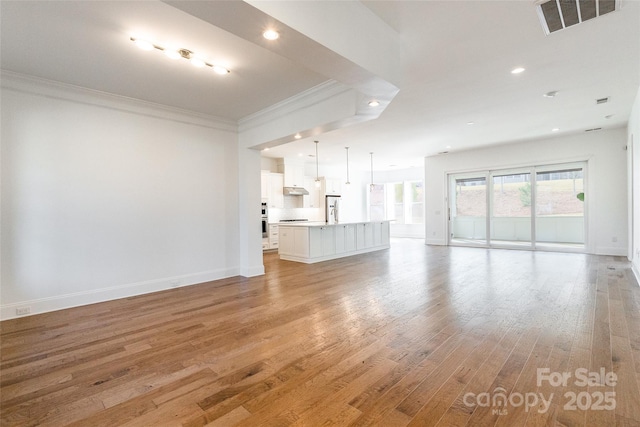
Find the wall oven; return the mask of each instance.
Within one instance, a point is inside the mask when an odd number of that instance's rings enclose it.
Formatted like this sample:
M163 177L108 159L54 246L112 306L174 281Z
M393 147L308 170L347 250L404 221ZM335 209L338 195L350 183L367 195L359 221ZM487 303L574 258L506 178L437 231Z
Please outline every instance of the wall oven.
M262 237L267 239L268 235L268 212L267 203L262 202L261 212L262 232Z

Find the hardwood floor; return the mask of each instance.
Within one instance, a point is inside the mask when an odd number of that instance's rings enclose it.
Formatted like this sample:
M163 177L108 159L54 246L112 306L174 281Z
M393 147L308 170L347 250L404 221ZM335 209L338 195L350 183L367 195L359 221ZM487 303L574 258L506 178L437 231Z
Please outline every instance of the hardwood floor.
M376 426L543 426L640 426L640 291L623 258L569 254L423 246L422 241L397 239L389 250L310 265L278 260L275 254L265 256L266 275L254 278L232 278L153 294L1 322L1 426L327 426L331 425ZM580 374L600 371L616 373L617 383L582 385ZM546 368L552 381L566 371L570 376L564 385L545 380L537 370ZM509 397L504 407L501 393Z

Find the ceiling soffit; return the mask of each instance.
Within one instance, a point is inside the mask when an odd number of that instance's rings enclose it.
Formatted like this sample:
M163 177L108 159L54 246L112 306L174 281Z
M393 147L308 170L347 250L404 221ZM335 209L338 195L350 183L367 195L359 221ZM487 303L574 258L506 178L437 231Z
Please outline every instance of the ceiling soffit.
M387 66L394 63L393 57L399 62L399 42L395 32L363 5L353 2L337 2L327 11L323 5L314 2L304 3L307 8L322 7L325 18L328 13L340 18L332 21L331 31L324 30L314 22L304 19L310 16L317 16L312 9L298 14L285 2L196 2L166 1L172 6L286 58L317 73L327 76L328 82L240 120L240 141L243 146L259 149L283 144L294 141L294 134L314 135L376 118L381 114L399 91L398 86L368 69L373 69L396 78L397 68ZM380 37L379 50L372 48L371 40L356 38L351 46L342 39L341 49L334 33L357 34L359 26L368 27L370 31L376 24L381 31L372 31ZM271 43L261 37L261 29L274 26L282 34L278 43ZM374 99L381 104L374 109L368 106L368 102ZM253 5L266 9L267 14ZM365 42L368 49L361 49ZM339 53L326 46L333 46Z

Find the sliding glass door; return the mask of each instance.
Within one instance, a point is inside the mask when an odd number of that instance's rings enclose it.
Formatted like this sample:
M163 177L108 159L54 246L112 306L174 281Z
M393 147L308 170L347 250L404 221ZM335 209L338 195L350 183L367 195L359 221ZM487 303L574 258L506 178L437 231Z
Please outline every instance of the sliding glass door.
M464 245L487 245L487 175L458 175L450 177L449 183L450 205L449 209L450 237L450 242Z
M585 214L584 197L586 169L586 162L480 172L472 174L449 174L449 244L456 245L530 249L583 250L585 245Z
M491 174L492 188L490 233L492 245L508 246L531 247L531 210L532 198L530 170L519 170L507 173L497 172Z
M582 165L571 168L549 168L549 170L539 170L536 174L536 242L539 247L551 248L556 247L583 247L585 242L584 199L584 171Z

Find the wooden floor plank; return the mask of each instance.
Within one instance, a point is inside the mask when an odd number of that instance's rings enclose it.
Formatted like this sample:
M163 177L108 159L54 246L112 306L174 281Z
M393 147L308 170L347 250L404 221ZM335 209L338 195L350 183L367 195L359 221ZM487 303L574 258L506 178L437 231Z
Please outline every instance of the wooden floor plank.
M629 263L621 257L426 246L419 240L394 239L389 250L310 265L278 260L277 254L265 253L265 275L252 278L237 277L61 311L0 322L0 424L4 426L292 426L543 426L640 426L640 289L629 271ZM466 395L493 394L500 387L509 396L530 393L555 394L546 413L511 406L502 412L464 400ZM618 375L616 386L554 386L537 382L540 367L557 373L604 369ZM616 410L573 410L566 406L565 392L594 394L599 391L615 392Z

